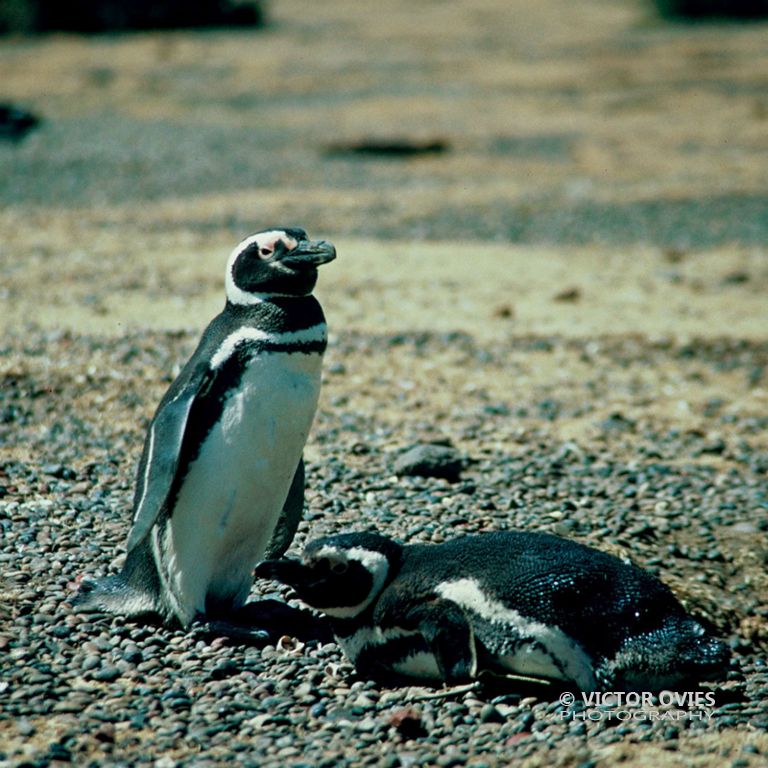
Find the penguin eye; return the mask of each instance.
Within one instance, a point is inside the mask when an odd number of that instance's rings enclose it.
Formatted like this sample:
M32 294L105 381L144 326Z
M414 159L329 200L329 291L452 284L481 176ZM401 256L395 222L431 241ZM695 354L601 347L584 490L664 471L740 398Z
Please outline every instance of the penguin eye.
M331 565L331 570L335 575L340 575L344 573L348 570L348 563L344 561L337 561Z
M261 247L259 250L260 255L265 258L270 256L272 253L272 249L268 247Z

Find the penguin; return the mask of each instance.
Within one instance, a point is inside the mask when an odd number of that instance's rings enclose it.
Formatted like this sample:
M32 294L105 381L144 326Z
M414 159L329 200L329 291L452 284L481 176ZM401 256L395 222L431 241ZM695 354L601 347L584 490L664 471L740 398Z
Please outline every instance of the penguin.
M208 324L193 355L162 398L148 429L136 477L132 519L124 566L118 575L82 584L74 603L80 607L132 616L153 615L168 624L186 627L199 618L228 620L244 607L252 585L254 565L265 556L278 558L291 543L304 509L304 470L302 453L316 410L320 388L322 358L327 342L327 326L321 306L312 293L318 277L318 267L334 259L337 251L329 241L310 241L302 228L263 230L244 239L230 254L225 271L226 302L223 311Z
M543 532L505 531L470 535L435 545L405 545L374 532L357 532L321 538L307 544L301 561L289 559L264 560L256 567L256 576L287 583L304 603L327 616L340 647L362 676L387 681L456 685L486 678L504 678L591 691L656 691L722 675L729 661L729 649L686 613L667 586L642 569L594 548Z

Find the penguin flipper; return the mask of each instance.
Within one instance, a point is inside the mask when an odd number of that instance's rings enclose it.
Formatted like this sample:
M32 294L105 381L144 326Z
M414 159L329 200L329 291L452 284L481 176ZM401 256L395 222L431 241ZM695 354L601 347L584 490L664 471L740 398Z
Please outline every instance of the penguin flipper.
M474 632L463 609L452 601L442 598L432 599L414 604L402 613L403 606L396 591L390 588L379 602L374 617L376 623L382 626L394 625L406 629L414 629L423 637L434 656L443 682L449 685L464 683L475 679L477 671L477 661Z
M178 469L181 450L190 411L204 378L200 377L186 385L175 397L159 408L150 426L144 450L142 469L139 473L136 505L133 524L127 539L127 548L129 552L142 542L156 522L161 511L165 506Z
M265 560L281 557L291 544L303 515L304 503L305 477L304 461L302 456L295 472L284 506L264 555Z

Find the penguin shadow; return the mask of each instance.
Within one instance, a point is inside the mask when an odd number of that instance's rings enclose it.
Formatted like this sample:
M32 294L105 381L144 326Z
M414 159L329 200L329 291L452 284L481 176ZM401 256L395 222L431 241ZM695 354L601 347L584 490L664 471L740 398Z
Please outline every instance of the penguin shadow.
M261 647L278 641L286 635L304 644L314 641L324 644L335 641L329 620L306 609L294 607L275 599L264 599L251 602L232 612L197 616L188 629L189 632L208 642L214 639L225 638L238 644ZM169 622L156 612L148 611L121 618L130 623L157 629L183 629L177 622ZM94 621L114 622L116 614L80 604L75 595L66 601L71 610L88 614ZM84 583L87 591L88 584Z
M263 599L250 602L230 614L220 618L207 616L198 618L191 626L195 633L205 639L223 637L241 644L259 646L275 643L287 636L305 644L314 641L324 644L335 641L329 620L304 608L297 608L275 599Z

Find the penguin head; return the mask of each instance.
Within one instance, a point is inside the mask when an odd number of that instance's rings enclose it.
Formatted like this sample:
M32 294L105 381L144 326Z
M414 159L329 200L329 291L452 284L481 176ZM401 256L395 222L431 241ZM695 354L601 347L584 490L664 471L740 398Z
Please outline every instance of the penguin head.
M299 598L308 605L321 611L332 618L343 619L353 618L364 612L376 599L398 569L402 553L402 545L376 533L351 533L317 539L307 544L301 561L285 559L263 561L256 568L256 576L276 580L291 586Z
M328 241L311 241L304 230L299 228L265 230L249 236L236 246L229 257L226 270L226 288L227 300L233 304L252 304L267 296L308 296L316 286L318 266L333 260L336 255L335 247Z

